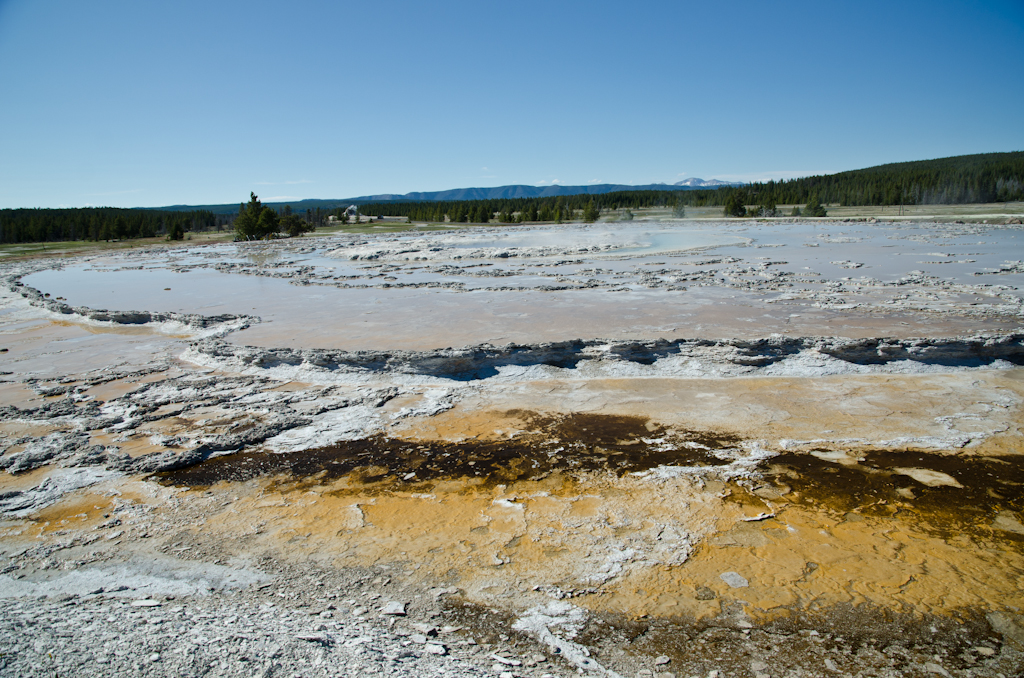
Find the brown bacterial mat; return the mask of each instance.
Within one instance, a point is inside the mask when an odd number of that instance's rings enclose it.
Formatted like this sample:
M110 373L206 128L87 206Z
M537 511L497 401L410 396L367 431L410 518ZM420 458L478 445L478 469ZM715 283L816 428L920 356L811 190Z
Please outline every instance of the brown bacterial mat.
M282 474L298 478L316 477L325 482L354 473L364 484L407 485L448 478L478 477L488 484L540 479L554 471L613 471L619 476L664 465L700 466L721 465L729 462L714 455L714 451L737 446L740 439L732 434L670 430L643 417L576 413L564 416L546 416L520 411L505 413L527 422L528 431L506 440L412 441L380 436L341 442L333 446L291 453L248 452L216 457L188 468L157 474L164 484L206 486L222 481L241 481Z
M901 519L915 521L917 528L944 538L962 530L982 530L989 533L993 518L1003 511L1018 513L1024 509L1024 458L1017 456L991 457L968 457L922 453L918 451L873 451L863 453L846 463L834 463L810 454L789 453L774 457L766 463L765 478L771 481L771 490L790 503L829 510L856 520L858 516L886 518L901 514ZM1002 537L1024 541L1024 535L1001 530Z

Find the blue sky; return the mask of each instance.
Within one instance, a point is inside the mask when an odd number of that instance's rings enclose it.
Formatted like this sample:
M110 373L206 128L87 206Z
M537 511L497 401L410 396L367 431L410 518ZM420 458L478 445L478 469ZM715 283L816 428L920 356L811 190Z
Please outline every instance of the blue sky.
M0 207L143 206L241 202L252 190L265 199L337 198L368 194L514 184L669 183L689 177L753 180L833 172L891 162L982 152L1024 150L1024 2L908 1L898 2L504 2L259 2L0 0Z

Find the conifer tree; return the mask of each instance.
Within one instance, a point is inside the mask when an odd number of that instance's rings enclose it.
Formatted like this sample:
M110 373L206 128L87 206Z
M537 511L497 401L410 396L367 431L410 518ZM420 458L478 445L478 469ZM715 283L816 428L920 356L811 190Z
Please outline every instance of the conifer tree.
M250 203L241 205L238 216L235 221L236 239L243 240L260 239L276 233L278 229L278 216L275 210L262 204L254 192L250 192Z
M827 216L827 211L822 206L819 201L818 197L815 193L808 201L803 211L805 216L818 217L823 217Z
M726 198L724 202L723 212L725 216L740 217L746 216L746 209L743 198L745 197L745 194L739 191L732 191Z

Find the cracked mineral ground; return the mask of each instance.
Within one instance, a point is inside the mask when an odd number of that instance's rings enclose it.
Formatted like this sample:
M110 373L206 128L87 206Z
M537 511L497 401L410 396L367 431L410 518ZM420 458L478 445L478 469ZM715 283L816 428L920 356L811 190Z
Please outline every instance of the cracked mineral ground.
M1024 230L1015 225L796 220L771 222L654 222L322 236L263 243L141 248L71 258L0 262L0 675L357 676L988 676L1024 676L1024 292Z

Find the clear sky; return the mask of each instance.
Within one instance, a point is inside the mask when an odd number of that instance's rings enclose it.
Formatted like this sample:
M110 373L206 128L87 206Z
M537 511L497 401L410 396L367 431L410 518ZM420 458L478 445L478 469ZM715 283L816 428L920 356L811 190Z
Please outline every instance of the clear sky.
M670 183L689 177L749 180L833 172L885 163L982 152L1024 150L1024 2L917 0L793 2L575 1L517 2L372 0L352 2L0 0L0 207L145 206L242 202L252 189L265 200L324 198L508 184Z

